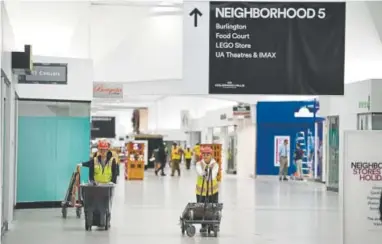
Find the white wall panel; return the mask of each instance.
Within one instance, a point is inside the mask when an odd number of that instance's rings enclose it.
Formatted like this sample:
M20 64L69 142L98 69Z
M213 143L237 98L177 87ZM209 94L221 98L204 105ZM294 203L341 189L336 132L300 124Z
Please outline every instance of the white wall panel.
M13 28L10 21L8 12L7 11L5 3L4 4L2 8L2 36L1 34L2 40L2 54L1 52L2 68L3 70L6 74L9 79L11 79L12 75L11 58L11 52L14 51L15 45L15 38Z
M373 78L382 78L382 69L380 69L382 62L382 46L377 29L366 2L347 2L346 31L345 53L346 57L345 66L345 83L356 82L362 80Z
M92 17L91 22L92 27L91 32L91 53L95 63L95 80L100 81L123 81L125 82L132 81L167 79L180 79L182 68L182 19L180 15L176 15L164 16L156 13L159 9L155 7L131 6L91 6Z
M65 100L82 101L91 101L93 97L93 64L91 60L87 59L59 58L57 57L51 57L33 56L33 62L50 63L68 63L68 85L52 85L30 84L18 84L17 88L18 94L20 98L35 99Z
M70 49L72 44L72 40L80 41L82 33L76 32L81 36L73 36L75 28L89 7L89 1L25 1L13 0L7 2L7 8L14 31L16 39L16 46L21 49L24 44L32 44L34 55L47 56L51 56L72 57L72 53Z
M149 130L154 131L164 130L181 129L181 110L189 110L191 117L195 118L199 118L205 115L207 111L213 110L226 107L233 106L236 102L210 98L206 97L188 96L171 96L160 100L155 103L149 107Z

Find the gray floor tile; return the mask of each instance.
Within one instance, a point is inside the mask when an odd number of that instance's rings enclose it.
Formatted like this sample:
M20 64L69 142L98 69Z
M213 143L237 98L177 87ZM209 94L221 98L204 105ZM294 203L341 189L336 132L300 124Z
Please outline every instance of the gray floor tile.
M119 182L115 194L113 205L112 228L108 231L94 230L90 232L85 232L83 219L76 219L74 211L69 212L69 219L62 219L60 209L30 210L21 210L16 212L16 220L12 230L7 233L3 240L4 244L18 244L23 243L34 244L49 243L66 244L70 243L99 244L124 244L128 243L141 244L163 243L170 244L192 244L201 243L230 244L235 243L246 244L338 244L340 240L340 223L338 207L338 197L336 193L326 192L323 184L307 182L279 182L276 178L268 177L254 179L238 179L234 176L224 176L220 191L220 199L224 204L223 216L220 234L218 238L209 237L203 238L198 235L193 238L181 236L178 219L186 204L195 199L194 190L195 177L194 172L183 172L182 177L155 177L152 172L148 172L145 181Z

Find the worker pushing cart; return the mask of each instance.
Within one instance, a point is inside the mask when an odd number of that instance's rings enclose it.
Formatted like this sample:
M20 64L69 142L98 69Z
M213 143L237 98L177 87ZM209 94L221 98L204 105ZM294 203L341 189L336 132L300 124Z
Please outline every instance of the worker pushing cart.
M85 214L85 226L86 230L90 230L93 225L103 227L107 230L110 226L111 212L110 213L113 194L114 186L116 182L118 173L117 169L118 165L111 151L109 151L109 143L104 140L98 141L98 152L96 156L87 162L82 162L79 166L89 167L89 179L90 183L88 184L81 185L81 190Z
M196 199L198 203L208 202L211 203L218 203L218 188L219 188L218 184L217 177L219 170L219 165L212 157L213 150L209 147L204 147L200 149L203 159L196 163L197 178L196 189ZM202 233L207 231L206 225L202 225L200 232ZM207 196L207 192L209 193ZM207 178L210 177L210 179Z
M194 224L201 224L200 232L203 234L210 234L212 231L216 238L220 229L221 213L223 207L223 203L218 203L218 184L217 177L219 170L219 166L216 161L212 157L212 149L208 147L203 147L201 151L203 159L196 164L197 175L196 192L196 203L188 203L180 218L182 234L187 233L187 235L191 237L195 235L195 229Z

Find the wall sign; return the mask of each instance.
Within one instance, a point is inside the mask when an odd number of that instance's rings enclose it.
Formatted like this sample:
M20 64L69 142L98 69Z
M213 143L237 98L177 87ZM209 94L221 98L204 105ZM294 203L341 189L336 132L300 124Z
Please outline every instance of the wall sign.
M92 125L91 132L91 138L115 138L116 136L116 132L115 117L94 116L92 116L92 122L91 120Z
M345 2L214 2L185 2L184 27L184 83L198 80L206 84L204 91L198 90L199 94L205 92L209 94L269 94L324 95L344 95L345 6Z
M343 243L350 244L366 243L371 244L379 244L382 233L382 223L380 219L379 208L382 189L381 180L382 182L382 152L380 146L382 142L382 135L381 131L345 131L344 136L343 151L344 155L342 167L339 172L343 172L343 183L339 186L343 188L343 208Z
M233 115L236 116L244 116L245 118L249 118L251 115L251 107L250 105L240 104L242 105L234 106L233 109Z
M34 63L33 68L30 75L19 75L19 84L52 84L67 85L68 68L68 64L56 63Z
M104 82L94 82L93 85L93 97L96 98L123 98L123 84L114 83Z

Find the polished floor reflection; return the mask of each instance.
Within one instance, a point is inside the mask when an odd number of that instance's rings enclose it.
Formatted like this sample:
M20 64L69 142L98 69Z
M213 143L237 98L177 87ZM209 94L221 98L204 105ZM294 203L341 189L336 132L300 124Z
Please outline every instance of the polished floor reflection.
M163 243L170 244L190 243L253 244L338 244L340 240L340 223L338 205L338 194L326 191L323 184L308 182L280 182L274 177L261 177L256 180L250 179L238 179L234 176L224 176L220 192L220 199L224 204L223 216L220 234L218 238L210 237L204 238L197 235L193 238L181 235L178 223L179 216L188 202L195 200L194 189L195 174L192 170L187 172L183 171L182 177L156 177L152 172L148 172L145 181L120 182L116 189L113 205L112 226L108 232L94 229L90 232L84 231L84 220L75 218L75 212L69 212L69 219L62 219L60 209L22 210L16 212L16 220L12 230L6 234L3 240L4 244L18 244L23 243L34 244L49 243L66 244L70 243L99 244L124 244L128 243L141 244Z

